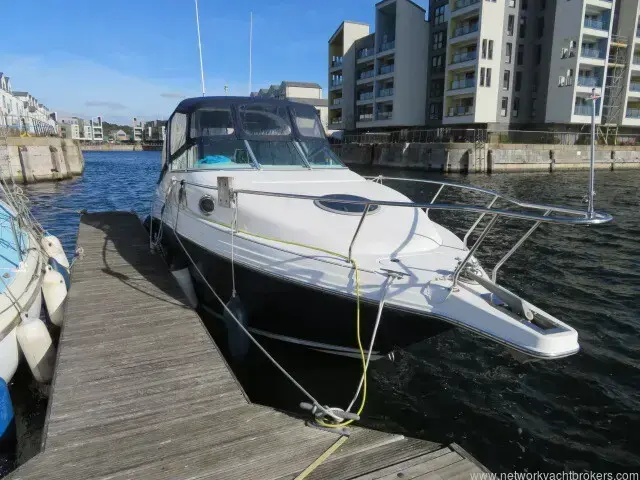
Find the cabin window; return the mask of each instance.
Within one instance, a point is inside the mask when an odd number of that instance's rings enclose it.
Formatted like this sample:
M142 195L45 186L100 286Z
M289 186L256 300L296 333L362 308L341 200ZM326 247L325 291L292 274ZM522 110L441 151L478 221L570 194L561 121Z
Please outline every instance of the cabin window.
M325 139L311 139L307 140L303 140L299 142L301 148L305 155L307 162L313 167L344 167L344 165L333 151L328 143Z
M191 159L190 168L207 169L250 169L254 167L244 141L238 139L234 136L217 136L204 136L199 139L197 143L197 158Z
M306 137L320 138L324 139L326 136L323 128L320 122L319 117L315 109L309 109L292 107L292 110L296 127L300 135Z
M170 133L171 149L170 153L172 155L178 151L186 142L187 124L187 118L186 114L177 112L173 116L171 122Z
M239 118L242 125L242 129L249 135L264 136L289 136L292 132L288 113L285 106L272 104L248 104L238 106Z
M198 110L192 113L190 128L190 138L221 136L226 136L234 133L232 118L230 109L226 108L212 109Z
M252 140L248 142L253 153L257 161L261 166L266 168L275 167L307 167L299 152L296 148L294 142L290 141L268 141L262 140L256 141Z

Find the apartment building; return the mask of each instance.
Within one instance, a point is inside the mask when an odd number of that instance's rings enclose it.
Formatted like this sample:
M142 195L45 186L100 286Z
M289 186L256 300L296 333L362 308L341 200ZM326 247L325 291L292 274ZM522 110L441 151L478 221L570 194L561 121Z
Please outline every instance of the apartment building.
M409 0L384 0L375 5L375 32L371 33L369 24L347 21L343 22L329 39L328 52L329 94L329 127L333 129L359 129L419 126L425 123L427 92L427 66L429 26L425 19L425 10Z
M143 138L143 122L134 117L132 123L132 141L137 142L142 142Z
M426 124L433 127L441 126L443 115L444 89L445 83L445 64L446 50L448 42L448 24L450 16L449 0L435 0L430 3L429 19L430 25L430 34L428 46L428 75L429 81L427 85L427 97L428 99L426 117Z
M288 81L284 81L277 85L271 85L268 89L264 88L250 94L253 97L261 97L287 99L296 102L313 105L318 113L322 124L326 131L329 128L328 123L328 104L327 99L323 98L322 88L318 83L312 82Z
M143 137L144 141L149 142L163 142L166 138L166 126L167 122L163 120L153 120L145 123L144 128L144 132Z

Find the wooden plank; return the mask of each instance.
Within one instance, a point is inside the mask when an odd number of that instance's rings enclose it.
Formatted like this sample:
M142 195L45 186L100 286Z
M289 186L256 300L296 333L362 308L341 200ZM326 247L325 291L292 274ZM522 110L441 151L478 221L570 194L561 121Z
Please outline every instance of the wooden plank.
M277 480L291 479L321 455L339 438L335 434L307 427L300 418L250 403L195 311L185 306L183 295L162 260L148 251L148 237L135 214L107 212L82 216L77 243L85 249L85 257L74 266L46 424L44 451L8 477L12 479L156 479ZM310 479L371 479L403 473L410 475L438 472L455 477L470 472L476 466L455 451L435 443L355 427L349 440L311 474Z

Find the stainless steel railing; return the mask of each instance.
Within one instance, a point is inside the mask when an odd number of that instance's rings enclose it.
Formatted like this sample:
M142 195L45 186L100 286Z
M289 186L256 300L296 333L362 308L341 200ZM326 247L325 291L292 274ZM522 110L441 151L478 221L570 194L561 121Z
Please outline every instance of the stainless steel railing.
M375 182L392 181L421 183L439 186L436 192L429 202L348 199L332 198L330 202L347 204L364 205L360 220L352 237L348 250L348 261L351 261L353 248L370 207L377 206L420 208L426 211L437 210L480 214L465 234L463 240L466 248L471 234L477 227L485 216L489 215L491 218L465 256L458 264L452 276L452 288L456 287L459 277L477 250L493 228L500 217L530 221L534 224L517 240L513 246L494 266L492 272L492 280L495 284L498 271L504 264L522 245L533 232L543 223L574 225L595 225L609 222L614 218L607 213L595 212L590 216L587 211L573 208L525 202L501 194L495 191L473 186L438 180L376 176L366 178ZM487 195L490 199L486 205L435 203L445 188L454 188L470 192ZM316 201L326 200L326 197L320 196L246 189L232 189L234 197L242 194ZM506 202L509 206L532 210L531 212L492 208L498 200ZM215 186L184 182L189 185L217 190Z

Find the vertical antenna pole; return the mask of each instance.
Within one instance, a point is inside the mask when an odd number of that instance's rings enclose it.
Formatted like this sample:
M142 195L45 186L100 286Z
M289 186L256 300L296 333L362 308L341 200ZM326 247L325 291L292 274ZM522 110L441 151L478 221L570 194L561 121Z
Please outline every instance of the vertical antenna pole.
M248 87L249 85L249 90L248 95L250 96L251 95L252 87L252 12L250 12L250 22L249 43L249 82Z
M595 88L593 88L591 98L592 102L591 123L591 147L590 154L591 156L590 161L589 180L588 203L588 217L592 218L594 214L594 199L595 193L594 188L595 166L595 128L596 108L596 104L598 97L595 92Z
M197 27L198 46L199 50L200 70L201 74L202 96L205 96L206 92L205 91L204 75L203 66L202 52L201 41L200 31L199 18L198 4L198 0L195 0L196 23Z

